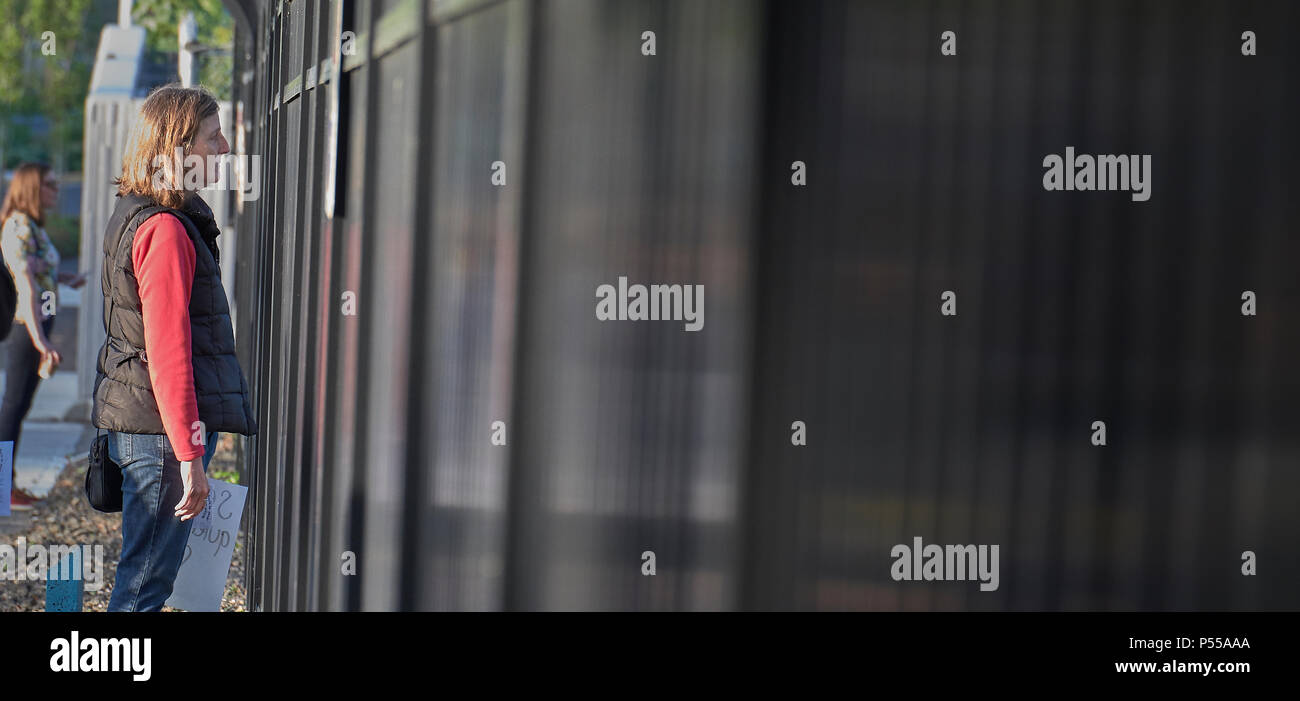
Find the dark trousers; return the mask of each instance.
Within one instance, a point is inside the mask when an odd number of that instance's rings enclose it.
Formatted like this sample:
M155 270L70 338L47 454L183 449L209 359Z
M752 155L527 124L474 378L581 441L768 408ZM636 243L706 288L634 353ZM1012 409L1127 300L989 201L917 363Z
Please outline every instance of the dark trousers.
M35 393L41 379L38 374L41 356L33 344L25 325L15 322L8 338L8 350L3 401L0 405L0 441L14 441L13 456L16 465L22 423L31 407ZM48 339L51 333L54 319L53 315L41 324Z

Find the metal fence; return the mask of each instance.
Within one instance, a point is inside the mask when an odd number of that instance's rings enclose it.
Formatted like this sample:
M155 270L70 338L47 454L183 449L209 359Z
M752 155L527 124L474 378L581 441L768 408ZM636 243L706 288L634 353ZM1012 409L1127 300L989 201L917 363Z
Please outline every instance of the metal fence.
M247 581L253 609L1033 609L1296 608L1297 397L1296 244L1296 48L1279 35L1256 57L1239 54L1240 30L1295 26L1295 4L635 1L576 0L237 3L236 112L245 151L262 156L262 198L240 206L239 348L255 391L261 433L246 445L251 496ZM1072 145L1092 153L1154 153L1153 199L1139 204L1123 193L1052 193L1041 189L1042 158ZM968 582L895 582L890 550L917 537L928 543L1001 545L1000 588L989 593ZM680 322L600 322L596 289L619 281L704 286L705 328L687 332ZM1241 553L1256 552L1261 575L1242 577ZM957 31L957 56L940 54L942 31ZM1259 297L1258 315L1239 313L1243 289ZM957 316L940 314L942 292L957 293ZM1107 445L1094 445L1095 420L1107 422ZM807 445L791 444L795 421L805 422ZM792 162L805 164L807 185L792 184Z

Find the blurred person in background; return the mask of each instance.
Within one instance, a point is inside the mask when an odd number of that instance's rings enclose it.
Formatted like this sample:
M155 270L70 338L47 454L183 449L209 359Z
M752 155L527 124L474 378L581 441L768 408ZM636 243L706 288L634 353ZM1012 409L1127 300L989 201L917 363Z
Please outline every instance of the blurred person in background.
M50 340L57 304L58 284L63 283L79 289L85 282L85 275L58 272L60 256L44 229L46 215L57 203L59 183L51 168L46 164L25 163L16 170L0 209L0 252L13 279L17 296L14 326L10 333L3 400L0 410L0 441L12 441L14 462L17 458L22 423L29 411L41 379L48 376L61 361L61 356ZM11 508L30 509L36 498L28 492L15 486L10 495Z
M206 186L209 162L230 151L220 126L218 102L205 89L169 85L156 89L143 103L126 146L121 174L115 181L118 199L104 236L103 292L106 339L99 352L91 423L109 431L108 457L123 468L122 548L108 611L158 611L171 594L195 516L204 508L208 492L206 473L221 431L252 435L257 432L248 386L237 359L227 297L222 284L216 239L220 233L209 207L196 192Z

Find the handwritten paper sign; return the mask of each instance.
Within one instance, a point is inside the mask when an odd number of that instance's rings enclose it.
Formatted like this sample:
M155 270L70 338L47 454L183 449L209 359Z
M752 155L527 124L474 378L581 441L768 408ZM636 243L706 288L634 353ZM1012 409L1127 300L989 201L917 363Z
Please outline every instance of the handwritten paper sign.
M13 453L13 441L0 442L0 516L10 516L10 500L12 485Z
M166 604L174 608L190 611L219 611L230 567L247 493L247 487L228 483L208 477L209 495L204 511L196 516L172 593Z

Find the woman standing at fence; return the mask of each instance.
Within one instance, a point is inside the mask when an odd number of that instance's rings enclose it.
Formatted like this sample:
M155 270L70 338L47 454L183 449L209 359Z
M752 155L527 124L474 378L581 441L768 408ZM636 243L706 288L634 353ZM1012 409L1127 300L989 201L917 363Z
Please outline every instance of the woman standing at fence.
M257 432L247 384L236 357L231 319L218 265L217 228L210 209L195 191L207 185L208 163L230 150L221 130L217 102L206 90L172 85L157 89L145 100L130 135L117 184L118 200L105 232L102 282L107 338L99 353L92 418L95 427L109 429L108 454L123 470L122 552L108 608L112 611L159 610L171 594L193 523L190 519L203 509L208 490L206 472L220 431L251 435Z
M60 282L79 289L85 282L85 275L57 272L61 257L43 228L46 214L57 202L59 184L49 165L26 163L16 170L0 209L0 249L17 293L14 326L10 332L3 401L0 407L0 442L12 440L14 463L17 457L22 423L30 409L39 383L62 359L50 340L57 304L57 286ZM26 491L15 486L11 491L10 502L12 508L29 509L37 499Z

